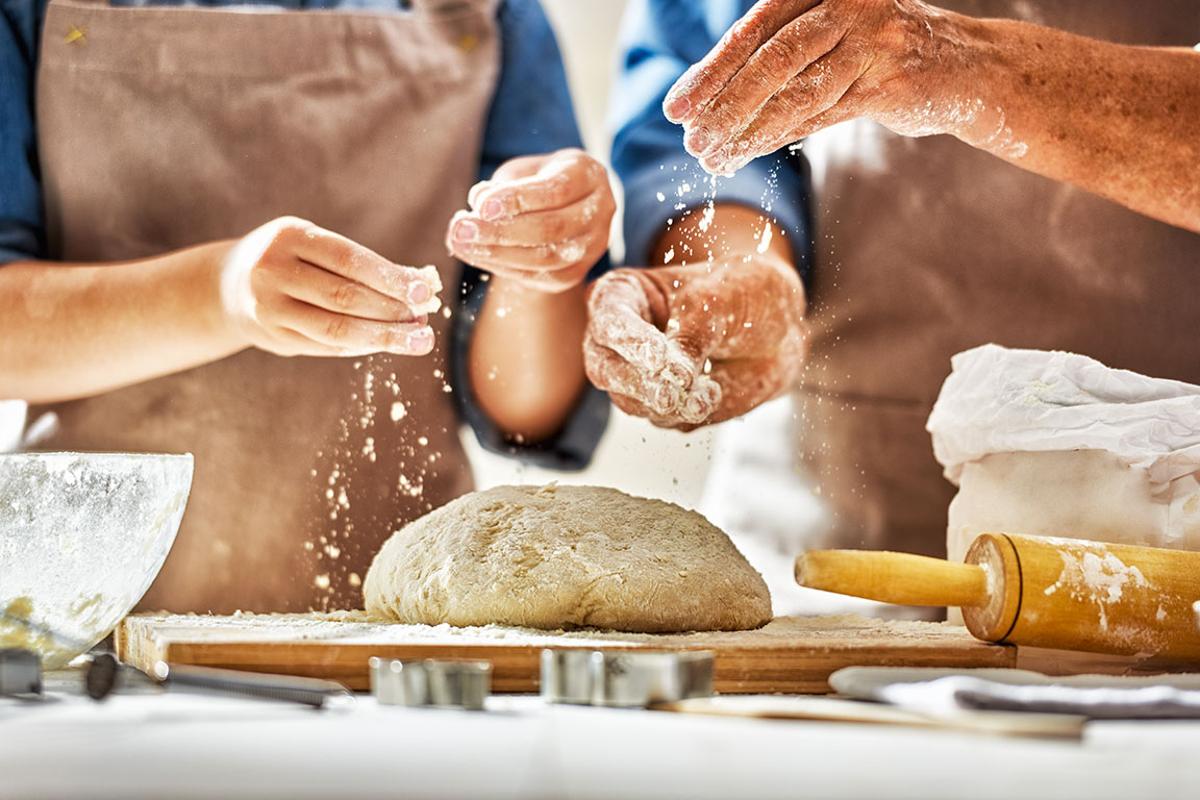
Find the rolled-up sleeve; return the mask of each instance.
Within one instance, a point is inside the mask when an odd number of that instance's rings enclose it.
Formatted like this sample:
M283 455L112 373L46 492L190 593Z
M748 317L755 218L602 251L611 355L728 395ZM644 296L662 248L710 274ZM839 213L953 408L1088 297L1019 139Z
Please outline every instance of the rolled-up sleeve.
M45 240L40 186L38 176L33 96L37 37L43 2L28 0L0 0L0 265L13 261L45 256Z
M486 125L479 178L488 179L500 165L510 158L582 146L559 48L544 11L536 0L505 0L498 13L502 52L500 75ZM452 374L460 414L472 429L482 447L532 465L559 470L580 470L588 466L607 425L610 408L606 394L588 386L571 416L555 436L535 443L517 443L500 430L480 407L472 389L468 365L470 344L489 283L479 270L465 266L461 299L453 331ZM611 267L607 255L589 273L592 280Z
M755 160L732 177L711 179L684 149L682 128L668 121L660 108L668 90L690 65L703 58L723 33L753 4L728 0L698 3L687 0L631 0L623 25L621 69L613 96L611 123L614 133L612 162L625 190L624 230L627 264L647 265L658 239L674 219L709 201L737 204L763 211L790 240L804 278L810 265L809 175L806 161L798 150L786 149Z

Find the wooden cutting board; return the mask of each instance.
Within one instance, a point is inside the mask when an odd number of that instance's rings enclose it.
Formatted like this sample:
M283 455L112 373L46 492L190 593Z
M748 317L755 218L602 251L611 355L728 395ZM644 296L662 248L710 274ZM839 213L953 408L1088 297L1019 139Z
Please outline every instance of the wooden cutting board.
M1017 658L1015 648L979 643L961 626L922 622L873 620L855 616L779 617L760 630L661 635L590 631L551 632L495 626L468 628L380 623L360 612L340 612L328 614L203 616L193 615L132 615L116 631L120 659L146 670L158 661L327 678L361 691L369 688L368 658L372 656L403 659L482 659L493 664L493 690L500 692L537 692L540 651L545 648L579 648L620 650L709 650L715 653L715 691L722 693L827 693L830 673L847 666L1013 667Z

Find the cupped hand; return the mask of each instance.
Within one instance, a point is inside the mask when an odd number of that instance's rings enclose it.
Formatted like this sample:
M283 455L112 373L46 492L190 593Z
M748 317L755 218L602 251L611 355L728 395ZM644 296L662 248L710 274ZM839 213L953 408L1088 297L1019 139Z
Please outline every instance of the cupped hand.
M458 212L449 225L446 240L449 251L462 261L542 292L559 293L583 283L589 270L607 250L612 219L616 206L606 170L599 162L578 149L566 149L552 154L511 159L499 168L491 179L475 185L468 196L470 209Z
M398 265L357 243L298 218L283 217L262 225L232 246L220 266L220 293L224 316L245 343L282 356L359 356L381 351L410 356L430 353L435 338L426 316L440 308L441 282L435 267L416 268Z
M687 430L736 417L781 393L794 382L805 356L804 293L796 271L777 256L763 255L685 266L616 270L600 278L592 287L588 302L589 322L584 347L586 371L593 384L609 393L615 405L628 413L649 419L656 425Z
M957 87L970 85L971 60L961 51L957 17L915 0L763 0L744 16L708 54L677 81L663 102L666 117L686 127L685 146L710 173L731 174L750 161L831 125L860 116L871 119L900 134L918 136L939 133L973 133L994 128L994 136L1005 135L1003 113L963 94Z

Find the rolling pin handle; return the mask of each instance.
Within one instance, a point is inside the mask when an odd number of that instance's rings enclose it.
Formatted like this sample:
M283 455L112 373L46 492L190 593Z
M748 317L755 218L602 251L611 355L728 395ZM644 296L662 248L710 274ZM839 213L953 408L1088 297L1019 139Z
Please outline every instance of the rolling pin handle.
M795 564L795 576L798 584L802 586L889 603L924 606L981 606L988 602L989 593L987 575L981 567L910 554L880 551L827 550L809 552L798 557Z

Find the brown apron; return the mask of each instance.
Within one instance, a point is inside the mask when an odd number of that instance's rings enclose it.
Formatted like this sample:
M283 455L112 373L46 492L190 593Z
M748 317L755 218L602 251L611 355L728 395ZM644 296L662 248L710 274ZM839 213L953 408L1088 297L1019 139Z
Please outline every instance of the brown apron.
M206 241L236 237L277 216L296 215L337 231L402 264L437 264L451 305L458 298L459 270L442 245L445 226L476 177L482 133L500 62L493 0L418 0L410 12L244 11L162 7L112 8L102 3L53 1L47 12L37 90L39 144L52 258L71 261L108 261L145 257ZM189 507L173 551L140 607L181 611L288 610L361 606L360 582L377 548L395 528L473 487L446 381L449 322L439 313L433 321L439 344L432 357L282 358L251 349L221 361L93 398L51 405L61 425L45 449L193 452L197 466Z
M945 552L946 510L954 489L942 476L924 426L954 353L988 342L1014 347L1070 350L1149 375L1200 383L1200 338L1194 333L1200 317L1200 235L1159 223L1085 191L1033 175L947 136L918 139L899 137L869 122L819 134L839 141L811 139L818 208L814 241L819 242L812 284L812 360L797 391L797 430L802 464L833 516L834 526L808 545L900 549L937 555ZM963 0L938 3L974 16L1018 18L1098 38L1131 43L1192 46L1200 37L1200 5L1193 0L1077 0L1035 3L1004 0Z

